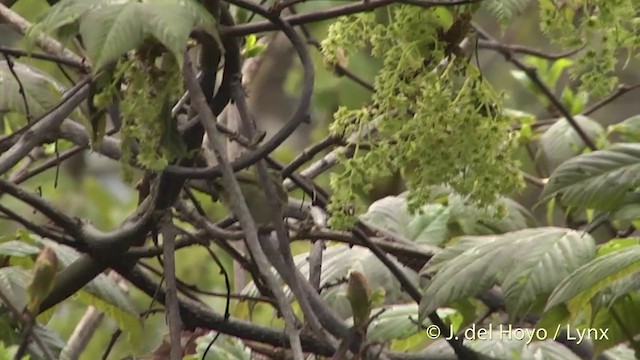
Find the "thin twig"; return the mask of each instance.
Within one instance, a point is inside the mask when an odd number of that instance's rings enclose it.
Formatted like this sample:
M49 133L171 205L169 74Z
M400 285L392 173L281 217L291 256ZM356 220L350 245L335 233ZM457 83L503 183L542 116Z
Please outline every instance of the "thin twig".
M629 85L627 84L621 84L617 87L616 91L611 94L607 97L596 103L590 106L590 107L583 111L582 115L589 115L594 112L607 105L628 92L636 89L640 87L640 83L639 83Z
M308 13L284 17L283 20L294 26L327 20L351 14L369 11L394 3L397 0L368 0L352 4ZM228 27L223 27L220 31L221 36L234 36L238 37L263 32L277 30L278 28L275 24L269 21L260 21ZM477 2L477 0L462 0L458 1L418 1L421 7L450 6L458 6L464 4Z
M504 44L497 42L493 41L489 41L480 39L478 42L478 47L482 49L497 50L504 51L508 51L514 53L529 55L550 60L556 60L572 56L582 50L585 46L575 49L562 53L555 54L547 53L541 50L535 49L520 45L514 45Z
M88 84L91 79L87 77L66 93L57 106L39 120L28 130L23 134L18 142L14 144L11 148L0 155L0 175L6 173L35 147L41 144L43 140L47 138L73 111L77 107L89 96L89 88Z
M184 70L184 78L194 107L200 115L202 124L207 134L211 147L214 151L218 164L221 165L223 186L229 193L231 200L231 206L246 233L246 243L260 270L265 277L277 300L286 323L285 327L294 355L294 360L303 360L304 358L298 330L296 326L296 320L289 303L277 280L270 271L269 262L260 247L256 225L250 213L228 159L223 156L225 152L224 144L220 141L217 129L215 125L216 119L208 105L195 77L189 55L185 53Z
M0 302L4 304L17 320L21 322L25 328L26 327L29 326L30 321L25 319L22 314L3 292L0 288ZM37 334L33 333L31 337L36 344L41 350L46 360L53 360L56 358L51 354L50 350L44 343ZM32 320L35 322L35 319Z
M48 61L53 62L57 64L61 64L71 66L83 72L87 70L85 65L77 62L66 57L62 56L53 55L45 53L32 52L28 52L25 50L3 46L0 46L0 53L13 56L17 58L24 57Z
M166 283L166 301L165 305L167 309L170 337L171 341L170 360L181 360L183 356L183 352L180 339L181 339L182 324L178 302L175 267L175 248L176 232L173 226L170 215L168 213L161 223L161 228L164 263L164 275Z
M523 63L522 61L515 57L513 52L506 48L496 48L505 58L506 60L525 73L532 82L545 96L551 103L562 115L568 122L589 149L596 150L597 146L589 136L577 122L573 115L567 109L553 92L541 79L538 74L536 69ZM476 31L479 34L489 42L498 43L492 36L478 25L474 23L473 26Z
M90 62L67 49L59 42L53 38L40 33L35 36L35 41L37 45L48 53L59 57L63 57L75 63L77 67L84 68L86 73L88 73L90 69ZM18 14L0 3L0 18L7 22L12 28L24 36L33 25Z
M14 63L10 56L5 53L3 53L8 68L18 85L18 91L21 96L25 110L26 117L28 122L30 122L33 120L30 112L25 90L22 82L20 78L17 74L14 68Z

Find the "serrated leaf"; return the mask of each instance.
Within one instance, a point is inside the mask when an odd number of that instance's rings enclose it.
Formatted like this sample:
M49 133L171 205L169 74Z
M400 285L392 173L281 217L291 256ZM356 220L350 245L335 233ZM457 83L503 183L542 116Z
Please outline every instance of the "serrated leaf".
M174 55L181 68L182 67L183 53L186 47L189 35L195 25L203 26L218 42L219 38L217 32L215 19L198 3L191 1L159 0L145 1L142 11L145 20L144 24L147 31L168 48Z
M373 341L378 341L382 343L397 339L404 339L423 331L417 324L418 312L418 305L414 303L409 304L403 304L384 307L384 311L373 320L369 326L367 332L367 337ZM428 326L430 322L427 318L422 324ZM372 314L376 314L382 309L373 309Z
M0 243L0 255L19 257L29 256L31 255L38 254L40 250L38 247L31 245L21 241L16 240L13 240Z
M449 260L445 262L438 260L440 253L432 259L436 265L440 265L437 272L427 287L420 303L420 320L425 318L439 307L443 306L457 300L464 299L493 286L497 280L498 272L507 267L509 258L505 253L509 239L488 236L483 239L479 237L473 240L478 242L467 251L460 252L460 247L456 247L455 256L451 256L451 252L446 249L441 254ZM427 273L431 271L430 264L420 273Z
M74 298L86 305L94 306L95 308L104 313L110 318L115 321L120 329L127 334L129 342L136 347L142 337L143 333L142 323L137 312L135 312L128 297L120 296L121 290L116 284L111 282L106 276L102 275L106 281L101 283L98 278L94 279L94 286L87 285L85 288L74 294Z
M74 295L76 299L87 305L91 305L103 312L113 319L123 331L127 332L133 344L142 336L142 327L136 307L115 281L111 279L104 274L100 274ZM73 249L48 240L40 240L41 243L52 248L55 252L59 261L63 268L68 266L81 256Z
M630 348L628 344L622 344L615 347L604 351L603 355L610 359L623 360L637 360L634 350Z
M524 360L536 360L540 359L551 360L580 360L581 358L567 347L559 342L553 341L547 338L546 341L533 342L525 347L521 359Z
M8 299L14 307L21 310L27 305L27 298L26 289L31 279L31 276L28 271L21 267L12 266L0 268L0 290Z
M79 22L79 30L82 35L90 57L94 63L94 73L103 65L138 46L149 33L174 53L178 62L182 62L182 52L186 45L188 37L194 26L199 27L211 35L222 49L222 43L219 35L215 18L197 2L193 0L148 0L144 1L132 0L63 0L53 6L40 22L30 32L29 38L33 40L33 36L41 31L48 33L67 27L71 28Z
M422 208L420 213L413 215L409 213L406 197L400 196L389 196L374 202L366 213L361 216L361 220L380 227L419 243L434 245L439 245L447 239L448 232L447 225L449 218L449 211L446 206L439 204L430 204L426 205Z
M507 306L512 317L517 317L525 313L532 306L539 296L550 293L563 278L595 256L595 243L591 236L568 229L548 227L522 230L496 236L461 237L460 241L435 256L420 273L435 273L420 302L420 315L422 319L439 307L472 296L497 284L501 284L505 293Z
M629 337L636 337L640 332L640 319L637 315L638 308L640 307L640 297L637 293L633 293L618 299L613 303L599 308L592 322L584 325L581 327L586 330L595 329L596 333L584 331L592 338L589 339L593 342L594 350L598 353L622 343L628 342ZM600 329L607 329L606 337L601 334Z
M17 62L13 62L13 69L15 76L11 71L9 64L5 61L0 61L0 100L0 113L11 112L16 112L22 114L26 114L25 99L26 99L29 114L34 119L42 115L50 109L56 106L65 88L49 76L30 66ZM21 84L24 92L24 97L20 93L20 86ZM16 79L16 75L19 79L20 83Z
M65 344L59 334L39 324L35 324L37 325L33 328L34 336L36 336L41 340L44 345L48 347L52 354L57 357ZM34 343L30 343L28 348L30 352L36 356L36 358L45 358L40 347Z
M224 335L219 336L215 343L208 349L206 356L203 359L204 352L208 347L216 334L215 332L212 332L207 335L200 337L196 340L196 347L197 359L204 360L252 360L252 351L238 339Z
M532 329L514 327L511 329L503 329L500 335L496 335L494 327L494 336L480 338L465 342L471 348L486 356L497 359L505 359L536 360L540 359L549 360L580 360L580 358L565 346L560 343L551 340L527 343L531 336L535 336Z
M618 280L609 286L603 291L607 296L611 303L612 302L618 299L631 293L637 292L640 288L640 271L636 271L628 276Z
M615 210L623 201L629 192L640 184L640 144L617 144L607 149L580 155L565 162L555 169L544 188L540 198L542 203L560 194L563 205L604 210Z
M582 153L586 146L582 139L572 126L564 118L557 121L545 131L543 135L539 138L539 147L537 157L543 158L550 169L555 168L562 163L578 154ZM603 127L595 121L587 117L577 114L574 118L590 139L595 139L604 135L605 131Z
M546 308L547 310L557 305L567 302L570 311L575 314L592 299L595 294L615 281L628 275L636 271L640 270L640 246L632 246L616 252L599 257L590 262L579 267L559 284L550 296L547 302Z
M92 72L96 73L101 67L142 43L145 33L143 23L144 15L141 10L143 5L137 2L130 1L120 4L113 4L95 9L85 14L80 20L80 31L88 54L93 64Z
M452 222L456 224L461 232L460 234L449 234L454 236L463 235L476 235L501 234L528 228L532 226L535 226L536 222L532 214L525 208L512 199L504 197L500 197L496 202L494 207L490 207L488 212L484 210L468 204L458 194L451 194L448 202L451 209L452 217L452 221L450 221L450 229ZM489 214L499 206L506 208L506 216L502 218L496 218Z
M518 15L525 10L530 1L531 0L490 0L482 2L482 6L486 7L492 14L492 15L496 17L500 23L504 25L515 16Z
M364 221L385 229L419 243L439 246L454 236L465 235L477 235L501 233L523 229L535 224L533 217L527 210L516 202L508 198L500 198L497 202L497 206L505 206L507 214L504 218L494 218L486 214L483 210L465 202L461 196L444 190L444 204L438 203L426 204L415 214L409 213L407 200L405 196L389 196L374 202L366 213L360 217Z
M50 33L67 25L74 23L90 10L104 6L108 2L104 0L63 0L58 2L49 9L29 31L27 35L27 39L32 41L39 32Z
M386 267L368 249L361 247L351 247L344 245L335 245L327 248L323 253L323 262L320 283L321 287L331 284L338 285L328 287L321 295L338 315L343 318L351 316L351 309L346 296L346 282L348 274L353 270L361 272L365 276L371 288L375 290L382 288L385 293L385 303L389 304L406 299L406 294L402 291L399 283ZM308 277L310 271L308 261L309 254L305 252L294 257L294 262L304 277ZM242 291L242 295L258 296L259 292L252 281ZM417 274L410 269L402 267L395 258L391 257L392 261L402 268L409 279L417 281ZM284 291L292 301L293 296L287 286Z
M144 23L147 30L150 33L171 51L179 64L182 68L183 54L186 47L189 36L195 21L194 17L186 7L180 5L180 3L173 0L156 0L152 2L146 2L142 10L143 15L145 19Z

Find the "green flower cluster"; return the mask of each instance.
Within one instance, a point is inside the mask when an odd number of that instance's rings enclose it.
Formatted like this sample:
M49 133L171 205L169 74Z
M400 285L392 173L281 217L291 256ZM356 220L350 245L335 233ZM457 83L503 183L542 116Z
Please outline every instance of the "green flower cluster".
M125 179L130 182L132 173L131 163L135 162L144 167L151 170L160 170L167 166L172 160L184 155L184 145L179 137L169 135L177 130L170 114L172 101L178 98L183 91L180 68L173 57L167 56L157 60L160 66L134 58L117 66L127 68L124 72L125 85L120 105L122 114L123 122L120 134L122 145L122 153L121 162ZM134 158L133 151L134 145L137 145L138 154Z
M325 60L329 63L340 62L339 56L345 56L368 46L372 56L383 59L383 67L376 77L372 104L362 109L350 110L342 108L335 113L331 130L335 133L360 133L354 156L344 161L344 170L332 177L331 182L334 193L331 206L333 227L349 226L353 220L356 193L371 188L370 179L400 171L408 183L410 208L416 210L431 198L430 188L434 185L447 185L473 202L486 207L492 204L500 194L510 193L524 185L516 163L512 156L518 142L511 130L509 118L501 114L501 99L482 78L479 70L464 57L455 55L451 45L443 40L448 29L459 27L456 21L469 18L468 13L452 13L444 8L421 9L411 6L399 5L392 8L387 23L377 23L373 14L362 14L345 17L333 25L323 45ZM449 64L442 70L437 68L443 58L449 58ZM367 144L366 150L359 148L361 144Z
M580 56L572 70L572 75L580 78L582 88L598 96L604 95L614 89L618 82L617 78L612 74L618 63L616 51L620 49L626 50L630 56L640 43L640 8L637 0L571 0L567 1L547 0L539 0L539 9L541 29L551 40L564 46L575 48L586 46L584 56Z

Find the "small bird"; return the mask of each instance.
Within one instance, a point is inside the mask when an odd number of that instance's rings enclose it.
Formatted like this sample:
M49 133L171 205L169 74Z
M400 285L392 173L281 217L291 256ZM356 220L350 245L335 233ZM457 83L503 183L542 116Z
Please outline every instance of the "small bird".
M236 177L238 181L243 195L252 216L259 228L269 228L273 227L272 208L271 203L267 197L262 183L260 182L255 169L251 168L236 173ZM269 168L268 173L269 179L276 191L277 195L277 200L281 208L288 203L288 195L283 185L283 181L279 171ZM231 200L228 193L224 188L220 182L216 182L213 187L220 194L220 199L227 207L231 209Z

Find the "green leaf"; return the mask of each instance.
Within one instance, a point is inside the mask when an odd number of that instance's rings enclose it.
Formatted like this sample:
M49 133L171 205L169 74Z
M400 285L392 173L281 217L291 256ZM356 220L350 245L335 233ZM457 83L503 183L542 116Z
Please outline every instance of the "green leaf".
M245 37L245 47L248 48L252 48L256 45L257 41L257 38L255 34L251 34L246 36Z
M194 26L201 27L214 38L220 47L222 47L215 18L197 2L193 0L156 0L150 1L126 0L122 1L102 0L64 0L53 6L42 20L31 32L30 38L40 31L47 33L79 23L79 30L93 64L93 73L97 72L102 66L141 44L150 33L174 54L177 61L181 64L184 50L190 33Z
M134 347L138 345L143 336L143 330L141 321L138 314L133 307L129 298L124 295L118 285L102 273L88 285L74 295L74 298L86 305L93 306L100 311L116 322L119 328L126 333L129 341Z
M322 292L322 296L337 314L344 319L352 315L350 305L346 297L346 282L348 274L353 270L360 272L365 276L371 288L375 291L380 288L384 289L386 304L407 300L407 295L402 291L399 283L387 268L382 264L378 258L367 249L362 247L351 247L342 244L327 247L323 254L323 259L320 286L335 284ZM308 278L310 270L308 260L309 253L305 252L295 256L294 261L304 277ZM252 281L242 291L243 295L259 296L259 292ZM402 268L409 279L417 281L417 274L411 270L400 265L395 258L391 257L392 261ZM287 286L284 291L292 301L293 296Z
M640 296L637 292L618 298L615 302L596 308L597 312L594 317L592 323L585 323L582 327L585 329L608 329L606 336L601 336L600 331L595 334L591 333L595 351L600 352L622 343L628 342L630 336L635 338L640 332L640 319L637 315L638 308L640 307ZM632 276L638 277L638 273Z
M41 31L46 34L50 33L73 24L85 14L93 8L98 8L104 6L106 0L63 0L58 2L47 11L29 30L26 37L30 46Z
M580 360L581 358L575 354L565 346L560 343L551 340L543 341L536 341L526 344L533 337L535 340L535 334L532 329L524 328L503 329L502 335L497 335L497 331L494 327L492 336L465 342L470 348L475 350L484 355L499 359L537 360L537 359L552 360Z
M34 336L38 337L49 349L53 355L57 358L65 344L59 334L39 324L38 324L33 328ZM28 348L29 352L33 354L35 359L44 359L45 357L41 350L39 346L34 343L30 343Z
M640 193L637 192L633 192L628 194L622 202L617 206L619 207L612 211L600 211L596 214L599 216L604 216L604 218L611 220L621 220L632 221L636 219L640 219L640 205L637 201L640 196ZM594 218L593 222L596 222L597 218Z
M623 344L604 351L603 355L610 359L623 360L637 360L634 350L630 348L628 344Z
M405 339L423 331L417 324L418 312L418 305L414 303L409 304L401 304L384 307L384 311L373 320L367 330L367 337L373 341L385 342L398 339ZM381 308L371 310L373 315L378 314ZM431 322L427 319L422 324L427 327Z
M439 245L448 239L448 231L447 226L450 215L450 211L446 206L439 204L430 204L426 205L422 208L420 213L413 215L409 212L406 198L402 196L389 196L374 202L366 213L361 216L361 220L380 227L419 243L434 245Z
M624 277L636 271L640 270L640 246L632 246L619 251L601 256L590 262L583 265L578 268L559 284L550 296L547 302L546 309L549 309L555 306L566 302L569 309L573 314L578 313L582 308L588 304L595 294L615 281Z
M546 162L548 167L551 169L555 168L562 163L578 154L582 153L586 146L582 139L570 124L563 117L546 130L539 140L539 149L536 157L542 157ZM590 139L594 140L601 136L604 136L604 129L600 124L589 118L581 115L573 117Z
M51 77L28 65L17 62L13 62L13 69L15 76L11 71L11 69L6 61L0 61L0 100L0 114L8 112L15 112L26 115L25 98L29 113L34 120L56 106L65 88ZM24 91L24 97L20 93L20 85L21 84ZM16 76L20 79L20 84L17 80Z
M618 133L623 141L630 142L640 142L640 115L635 115L624 120L618 124L612 125L608 128L608 133Z
M76 299L87 305L92 305L109 316L118 324L119 328L127 333L132 344L136 344L138 339L140 339L143 333L138 311L130 299L115 281L104 274L100 274L74 295ZM40 240L41 243L52 248L55 252L62 267L66 267L79 258L79 254L73 249L48 240Z
M486 7L490 11L492 15L496 17L500 23L504 25L508 23L514 16L518 15L523 12L526 8L530 1L531 0L488 0L482 2L482 6Z
M584 111L585 107L589 100L589 93L585 91L580 90L574 95L570 110L572 115L573 114L578 114Z
M0 243L0 255L19 257L32 256L30 255L38 254L40 250L38 247L28 244L24 242L15 240L9 241Z
M539 297L548 294L568 275L595 256L595 243L591 236L569 229L548 227L544 228L527 229L496 236L464 236L456 243L435 256L421 272L421 275L435 273L420 302L420 320L438 308L456 301L470 297L490 288L496 284L501 284L505 295L505 300L511 317L518 317L528 312Z
M557 83L565 69L569 67L573 64L573 60L566 58L562 58L555 61L549 70L545 75L545 79L549 87L555 88Z
M469 204L460 196L456 194L449 195L448 203L452 214L452 220L449 224L449 229L458 228L460 233L451 233L449 236L501 234L528 228L536 225L536 221L531 213L525 208L514 200L504 197L500 197L495 203L495 205L487 209L482 209ZM501 206L505 211L505 216L490 215L495 212Z
M530 78L524 71L518 70L511 70L510 73L512 77L526 89L531 92L537 95L541 93L538 87L534 84L533 83Z
M15 360L15 357L18 350L18 346L16 345L11 346L7 344L6 346L4 342L0 342L0 360ZM30 356L26 355L24 356L23 356L21 360L28 360Z
M254 57L258 55L263 52L267 47L257 42L257 37L253 34L252 34L245 37L245 43L243 48L241 54L244 58L249 58Z
M418 243L439 246L453 237L461 235L473 235L496 234L523 229L535 224L533 217L527 210L516 202L508 198L500 198L495 205L506 207L506 216L502 218L495 218L486 214L483 210L465 202L461 196L445 191L443 201L424 205L415 215L409 212L407 200L404 195L386 197L371 204L368 211L360 217L363 221L383 228Z
M189 8L182 3L174 0L155 0L145 2L141 10L141 14L145 20L144 23L146 29L151 34L171 51L181 68L183 60L183 53L186 47L189 35L195 23L195 18L196 14ZM205 10L201 9L202 14L209 13ZM193 5L188 2L183 3Z
M614 210L620 205L629 192L640 184L640 144L617 144L607 149L580 155L561 164L552 174L541 195L541 202L549 200L559 194L563 204L576 207L606 210Z
M193 27L200 27L210 35L211 35L218 45L220 49L220 51L224 53L224 48L218 30L218 25L216 20L209 11L206 10L198 1L192 0L182 0L178 1L174 0L163 0L159 1L155 0L146 0L144 1L154 8L158 3L162 2L168 5L179 6L179 10L175 8L172 9L167 6L166 11L174 11L185 14L190 20L189 31L191 31ZM172 50L172 47L167 45L162 39L162 37L156 37L168 47ZM186 46L186 39L182 47ZM178 60L182 59L182 52ZM180 29L176 29L180 33Z
M446 7L442 6L436 6L433 11L439 23L442 28L442 30L446 31L450 29L454 22L454 16L452 12Z
M0 290L8 299L15 308L21 310L27 305L27 296L26 289L31 279L30 273L22 267L14 266L0 268Z
M241 55L245 58L250 58L255 57L261 54L266 48L266 46L259 44L250 49L244 48Z
M20 334L15 330L12 315L9 311L5 311L0 314L0 347L3 343L10 344L15 344L19 343L20 339ZM1 355L0 354L0 359L3 359Z
M562 92L561 97L563 104L568 108L572 109L572 105L574 102L574 96L573 91L570 87L565 87ZM575 115L575 112L571 112L572 115Z
M636 237L632 237L628 238L622 238L612 239L598 247L597 255L598 257L615 252L619 251L628 247L640 245L640 238Z
M80 31L88 54L93 64L93 72L96 73L101 67L142 43L145 37L144 25L145 15L141 10L143 5L137 2L128 1L121 4L112 4L90 11L80 19Z
M203 359L204 352L208 347L216 334L215 332L210 332L209 334L198 338L196 341L196 347L197 359L204 360L252 360L252 351L245 345L239 339L224 335L221 335L209 349L206 356Z

